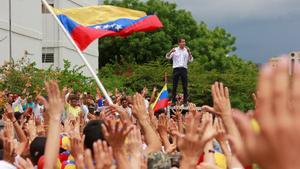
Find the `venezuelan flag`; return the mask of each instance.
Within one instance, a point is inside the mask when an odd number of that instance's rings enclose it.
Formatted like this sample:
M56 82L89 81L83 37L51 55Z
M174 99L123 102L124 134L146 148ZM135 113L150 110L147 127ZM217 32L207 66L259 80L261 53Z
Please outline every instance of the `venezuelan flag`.
M160 109L165 108L168 106L168 95L167 84L165 84L154 103L152 107L154 111L155 112Z
M101 5L99 6L92 6L75 8L61 9L54 9L55 14L56 14L60 21L69 33L76 43L81 50L86 49L89 44L96 39L111 36L120 36L125 37L135 32L144 31L151 31L164 27L156 15L148 15L144 12L125 8L107 5Z

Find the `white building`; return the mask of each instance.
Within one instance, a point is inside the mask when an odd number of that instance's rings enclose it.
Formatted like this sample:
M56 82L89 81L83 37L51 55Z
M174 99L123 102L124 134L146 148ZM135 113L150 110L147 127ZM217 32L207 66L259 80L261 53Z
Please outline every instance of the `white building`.
M69 60L72 65L82 65L84 64L82 60L55 21L42 4L40 0L11 0L12 4L12 55L14 60L17 60L27 54L31 61L35 61L38 67L46 68L52 65L59 68L63 68L63 60ZM0 65L9 60L9 0L1 0L0 11ZM49 4L57 8L64 8L86 6L98 4L98 0L48 0ZM95 71L98 67L98 42L94 41L85 51L84 54ZM84 74L90 75L87 69L84 67Z
M42 46L42 25L41 4L40 0L11 0L11 9L12 13L11 17L12 23L12 55L14 60L17 60L27 54L29 54L31 60L36 61L39 66L41 66ZM2 65L5 61L9 61L9 43L10 45L9 36L9 0L1 0L0 11L0 54L1 63Z

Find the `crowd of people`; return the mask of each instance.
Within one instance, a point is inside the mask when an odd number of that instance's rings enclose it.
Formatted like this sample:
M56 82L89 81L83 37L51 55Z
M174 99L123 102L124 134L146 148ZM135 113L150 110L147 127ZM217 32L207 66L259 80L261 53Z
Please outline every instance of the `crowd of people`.
M44 169L109 169L113 168L122 169L168 169L172 168L189 169L242 169L258 167L262 169L295 169L300 168L299 160L300 150L300 138L296 132L300 132L300 63L295 63L295 70L292 76L288 73L288 59L284 57L278 63L277 68L267 64L261 68L257 85L257 91L254 98L255 108L245 113L231 107L229 89L219 82L212 84L211 89L213 105L202 106L202 110L198 111L195 104L189 103L187 112L183 112L181 106L177 105L172 112L168 113L164 109L153 113L152 106L156 96L156 89L149 98L145 88L130 96L123 92L116 91L113 96L114 104L109 104L103 100L98 91L96 96L86 93L75 93L70 89L64 88L60 90L56 81L49 81L45 83L46 96L39 95L35 98L28 98L11 93L7 91L2 95L7 101L1 119L0 145L1 151L0 169Z

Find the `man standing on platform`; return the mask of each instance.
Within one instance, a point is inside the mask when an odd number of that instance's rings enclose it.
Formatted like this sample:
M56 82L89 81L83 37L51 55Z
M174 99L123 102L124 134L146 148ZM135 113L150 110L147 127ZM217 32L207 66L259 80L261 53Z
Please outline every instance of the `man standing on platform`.
M187 68L188 62L192 62L193 61L193 57L189 48L185 46L186 44L185 39L181 38L178 41L178 47L174 48L169 52L166 54L166 58L168 59L172 59L173 63L173 82L172 99L172 103L175 104L176 102L176 96L178 83L179 77L181 77L183 90L184 96L184 104L187 105L188 91L187 92L188 81Z

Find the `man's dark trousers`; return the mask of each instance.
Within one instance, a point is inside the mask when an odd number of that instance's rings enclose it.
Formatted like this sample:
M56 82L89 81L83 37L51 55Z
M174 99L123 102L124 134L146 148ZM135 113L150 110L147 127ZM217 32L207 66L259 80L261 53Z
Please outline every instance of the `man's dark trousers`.
M176 97L177 89L178 85L179 77L181 77L183 90L184 98L184 103L187 103L188 94L187 89L188 82L187 69L183 67L177 67L179 68L174 68L173 71L173 83L172 98L173 96L172 101L174 103L176 103Z

